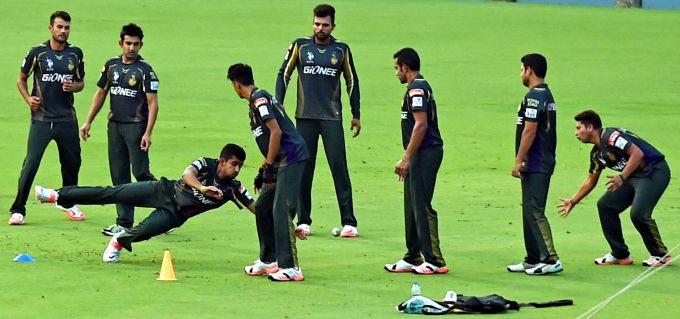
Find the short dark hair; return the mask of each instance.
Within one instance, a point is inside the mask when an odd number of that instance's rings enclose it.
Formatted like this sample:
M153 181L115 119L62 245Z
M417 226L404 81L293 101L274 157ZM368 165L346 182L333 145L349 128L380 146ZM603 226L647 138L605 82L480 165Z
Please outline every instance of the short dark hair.
M229 143L231 144L226 144L221 151L220 156L221 160L222 159L228 160L234 157L241 161L245 161L246 157L246 154L244 150L241 146L234 144Z
M602 127L602 123L600 117L595 111L591 110L587 110L577 114L574 118L575 120L584 124L585 125L591 125L596 129L601 129Z
M50 17L50 25L53 25L54 21L56 18L60 18L65 21L68 22L72 21L71 20L71 18L68 12L64 11L55 11Z
M328 4L320 4L315 7L313 11L315 17L319 17L321 18L325 17L330 16L331 19L331 23L334 24L335 18L335 11L334 7Z
M525 68L531 68L536 76L541 78L545 78L547 71L547 62L546 58L542 55L537 53L533 53L525 55L521 58L521 62L522 62Z
M133 23L129 23L129 24L123 26L120 33L120 39L123 40L124 36L139 37L140 40L143 40L144 34L143 35L143 30L137 25Z
M249 65L241 63L236 64L232 65L228 68L227 76L230 81L237 82L243 85L254 85L254 80L253 76L252 69Z
M420 60L417 52L412 48L403 48L395 53L392 58L395 58L398 65L402 65L404 64L408 66L410 70L416 71L420 71Z

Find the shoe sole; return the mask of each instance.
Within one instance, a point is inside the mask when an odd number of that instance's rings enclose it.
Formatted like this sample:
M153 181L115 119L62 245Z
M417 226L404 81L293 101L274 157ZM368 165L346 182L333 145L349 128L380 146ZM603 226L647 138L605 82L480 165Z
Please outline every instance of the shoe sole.
M549 275L561 273L563 270L564 269L559 269L561 270L551 272L541 273L531 273L525 272L526 275L532 276L536 276Z
M17 226L24 225L24 222L18 222L12 221L8 221L8 225Z
M356 238L359 236L356 234L350 234L342 235L341 233L340 237L343 238Z
M627 262L629 263L611 262L604 262L600 263L597 261L593 262L597 265L602 266L626 266L633 265L634 263L633 261Z
M64 211L62 212L67 216L70 221L81 221L85 220L85 217L72 217L68 212Z
M254 273L250 273L246 271L245 272L247 275L252 276L257 276L268 275L279 271L279 270L278 266L277 268L268 269L258 272Z
M409 273L412 271L412 267L411 269L397 270L389 269L389 268L385 266L384 269L389 272L392 273Z
M440 267L439 270L430 272L418 272L415 268L411 270L412 273L418 275L442 275L448 273L449 271L447 267Z
M268 277L270 281L275 282L287 282L300 281L304 281L304 276L300 276L302 277L297 277L289 278L282 280L276 279L272 277Z

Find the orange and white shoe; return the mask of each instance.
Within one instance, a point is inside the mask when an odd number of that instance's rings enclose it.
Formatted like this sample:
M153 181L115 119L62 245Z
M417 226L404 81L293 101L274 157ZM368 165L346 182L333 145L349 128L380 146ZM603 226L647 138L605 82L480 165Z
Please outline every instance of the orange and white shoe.
M244 266L244 270L247 275L254 276L258 276L270 274L279 271L278 263L276 262L269 263L265 263L258 259L252 265Z
M8 221L8 225L12 225L16 226L19 225L23 225L25 222L25 216L19 213L12 213Z
M307 224L301 224L296 227L295 232L295 236L301 240L306 240L307 238L311 233L311 226Z
M631 265L633 264L633 260L631 256L630 255L627 257L623 259L619 259L615 257L610 253L608 253L602 257L594 259L595 264L600 265Z
M272 273L268 275L269 280L277 282L298 281L303 281L304 277L300 268L296 267L294 268L288 268L280 269L276 272Z
M65 215L72 221L81 221L85 219L85 216L83 212L76 206L75 205L68 209L64 207L57 204L55 204L56 207L64 212Z
M358 237L358 231L357 227L349 225L344 225L340 235L343 238L354 238Z
M58 197L58 192L52 189L47 188L37 185L34 188L36 200L41 203L55 203Z
M667 255L663 257L653 256L651 256L647 259L642 262L643 267L644 266L651 267L660 267L666 264L670 264L672 261L671 255Z
M427 262L424 262L424 263L418 266L413 267L411 271L412 273L422 275L444 274L448 273L449 269L445 266L440 267L436 266L433 265Z
M386 264L384 265L384 269L389 272L396 273L410 273L415 266L415 265L411 264L407 262L402 259L401 259L396 262L392 264Z
M119 262L120 258L120 252L123 247L117 240L121 233L118 233L112 237L107 246L102 256L102 260L106 263L114 263Z

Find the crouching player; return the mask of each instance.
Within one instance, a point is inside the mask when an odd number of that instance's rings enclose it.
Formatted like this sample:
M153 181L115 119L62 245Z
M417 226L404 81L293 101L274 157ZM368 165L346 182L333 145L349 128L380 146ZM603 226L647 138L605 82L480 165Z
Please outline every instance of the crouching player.
M180 226L190 218L209 210L217 208L232 200L240 209L244 206L254 213L254 199L236 178L246 158L245 151L239 145L227 144L222 150L219 159L199 157L185 169L181 179L177 181L162 178L157 181L148 181L101 187L67 186L57 190L36 186L35 191L37 200L42 203L57 203L66 207L76 204L86 205L115 204L126 204L138 207L156 208L149 216L137 225L112 237L102 257L104 262L119 262L121 248L132 251L132 243L146 240Z
M589 109L576 116L576 138L583 143L594 144L590 154L590 165L589 174L573 197L561 199L562 203L558 206L561 217L567 217L573 208L595 188L603 169L607 167L620 173L607 176L608 191L598 200L597 205L601 226L605 237L612 251L594 260L597 265L629 265L633 263L629 249L624 240L619 215L629 207L631 219L651 256L641 263L645 266L658 267L671 262L671 257L661 238L659 230L652 216L653 210L669 184L671 173L664 155L646 141L629 131L616 127L603 128L599 114Z
M228 78L231 82L236 93L240 98L248 100L251 128L257 144L265 159L254 186L256 192L261 188L256 205L256 221L260 246L260 259L251 266L246 266L245 271L250 275L268 274L269 279L273 281L303 281L304 277L298 265L296 245L292 220L300 207L300 189L305 162L310 158L307 146L280 104L267 92L255 87L251 66L243 64L234 64L228 70Z

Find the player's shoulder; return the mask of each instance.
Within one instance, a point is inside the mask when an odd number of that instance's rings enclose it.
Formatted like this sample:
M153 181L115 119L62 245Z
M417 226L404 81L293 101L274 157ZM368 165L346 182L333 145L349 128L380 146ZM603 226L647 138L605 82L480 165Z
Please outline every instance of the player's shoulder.
M47 43L45 43L43 42L31 47L29 50L29 53L37 53L46 51L48 47L47 48Z
M67 48L69 51L78 55L81 56L83 55L83 52L81 48L76 45L72 43L68 43L68 47Z
M271 103L272 95L268 93L268 92L262 89L258 89L253 92L253 93L250 100L253 107L256 108L264 104L269 104Z
M424 95L430 91L430 87L429 84L426 79L422 78L416 78L407 87L409 95Z
M536 97L538 98L550 96L551 94L550 90L547 84L542 84L534 87L529 90L526 95L528 97Z
M333 44L344 49L348 49L349 47L349 45L347 43L340 40L336 38L332 38L333 40Z
M148 70L153 70L153 69L149 61L146 59L140 56L139 60L137 62L143 69Z
M615 145L616 141L619 137L623 135L623 134L619 128L613 127L606 127L608 128L604 128L601 137L601 142L600 144L604 145L608 145L612 146Z
M114 56L110 58L105 62L105 66L108 66L113 65L119 63L121 59L120 56Z
M291 43L296 44L298 45L298 46L311 43L313 40L312 36L308 36L304 37L300 37L296 39Z

